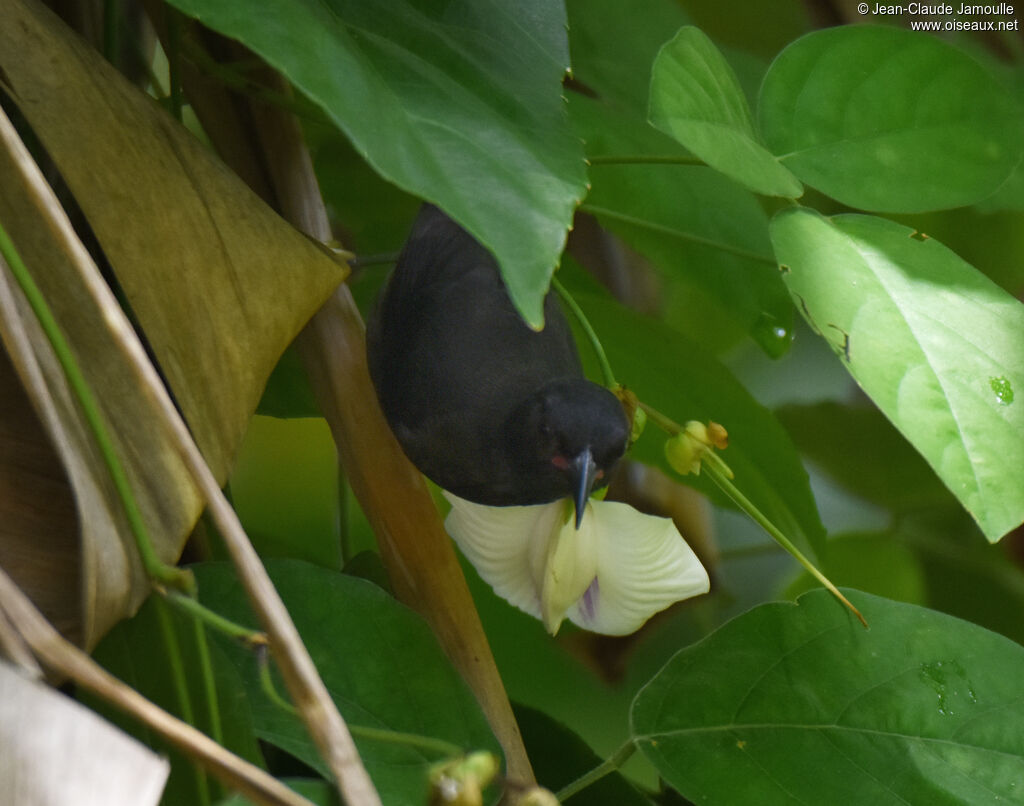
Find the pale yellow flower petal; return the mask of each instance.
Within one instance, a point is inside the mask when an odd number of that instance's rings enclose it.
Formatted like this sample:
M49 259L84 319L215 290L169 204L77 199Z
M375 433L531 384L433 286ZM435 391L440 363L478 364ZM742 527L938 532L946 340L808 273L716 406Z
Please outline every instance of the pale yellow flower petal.
M596 579L566 615L575 623L590 631L613 635L625 635L636 631L653 615L677 601L707 592L710 587L709 577L692 550L679 533L671 519L645 515L622 503L593 501L586 513L596 531L596 548L597 568Z

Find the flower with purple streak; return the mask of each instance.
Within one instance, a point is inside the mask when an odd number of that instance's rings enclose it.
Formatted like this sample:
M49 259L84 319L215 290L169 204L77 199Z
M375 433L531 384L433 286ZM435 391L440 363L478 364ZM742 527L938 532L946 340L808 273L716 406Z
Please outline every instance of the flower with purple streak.
M524 611L541 619L550 633L554 635L565 618L590 631L612 635L632 634L657 612L675 602L709 591L709 576L670 519L641 514L627 504L589 500L579 531L574 528L572 504L564 500L536 506L491 507L472 503L445 492L453 507L446 521L447 530L482 577L500 595Z

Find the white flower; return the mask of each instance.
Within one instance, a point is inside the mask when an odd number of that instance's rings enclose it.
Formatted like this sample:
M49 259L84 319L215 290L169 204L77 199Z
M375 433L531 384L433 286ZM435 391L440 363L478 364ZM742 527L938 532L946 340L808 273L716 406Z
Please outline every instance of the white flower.
M572 504L567 499L537 506L491 507L472 503L445 492L452 505L445 527L484 580L513 605L542 620L553 636L565 617L586 630L611 635L625 635L636 631L653 615L673 603L708 591L710 584L707 573L670 519L644 515L626 504L589 500L579 531L574 528Z

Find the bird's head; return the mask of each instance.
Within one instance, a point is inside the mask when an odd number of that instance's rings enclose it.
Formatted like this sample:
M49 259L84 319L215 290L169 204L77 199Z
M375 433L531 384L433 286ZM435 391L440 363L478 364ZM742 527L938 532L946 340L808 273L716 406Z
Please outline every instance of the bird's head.
M513 437L517 442L515 454L523 460L522 472L531 476L538 488L557 490L563 496L571 496L575 506L577 529L581 523L586 503L590 493L608 483L610 473L626 448L630 428L619 400L606 388L579 377L567 377L550 382L525 401L515 415Z

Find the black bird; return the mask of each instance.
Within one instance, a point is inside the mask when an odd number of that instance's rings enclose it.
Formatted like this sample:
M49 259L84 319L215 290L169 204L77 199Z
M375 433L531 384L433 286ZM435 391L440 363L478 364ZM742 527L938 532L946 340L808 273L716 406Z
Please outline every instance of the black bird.
M552 292L544 300L545 328L536 332L524 323L512 304L492 254L436 207L425 205L367 324L368 367L383 411L405 453L421 472L444 489L473 502L494 506L541 504L565 497L573 498L578 529L589 493L607 482L610 471L625 450L630 428L621 404L610 391L584 378L572 333Z

